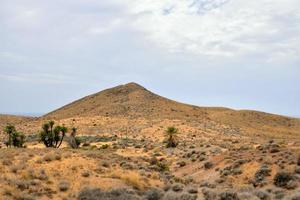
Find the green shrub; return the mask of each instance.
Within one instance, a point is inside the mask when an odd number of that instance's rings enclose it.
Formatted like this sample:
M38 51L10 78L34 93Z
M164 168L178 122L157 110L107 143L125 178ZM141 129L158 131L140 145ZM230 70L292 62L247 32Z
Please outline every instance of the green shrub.
M169 171L169 167L167 163L165 162L157 162L157 164L156 164L160 172L161 171Z
M105 144L101 146L100 149L105 149L109 148L109 145L107 144Z
M279 172L275 175L274 180L274 185L278 186L279 187L286 187L289 181L293 180L293 176L289 173L285 172Z
M178 138L177 140L178 129L174 127L168 127L166 131L165 130L166 139L166 143L167 143L166 147L169 148L173 148L177 146L178 144L178 140L177 142Z

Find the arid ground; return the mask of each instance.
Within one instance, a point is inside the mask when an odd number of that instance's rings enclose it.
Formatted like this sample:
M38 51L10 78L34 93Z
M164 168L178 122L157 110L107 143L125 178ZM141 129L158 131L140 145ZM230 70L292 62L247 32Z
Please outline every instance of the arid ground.
M88 96L38 118L0 115L0 129L3 130L7 124L14 124L17 130L26 134L26 148L6 148L3 142L0 151L0 199L66 199L93 200L112 199L185 200L201 199L212 200L259 199L264 200L275 199L300 200L300 119L281 116L255 111L244 110L240 111L220 107L216 108L199 107L176 102L157 95L134 83L129 83ZM38 140L43 123L53 119L56 124L62 124L69 128L76 127L81 144L79 149L71 149L65 141L59 149L47 148ZM178 145L173 148L166 148L166 128L172 126L178 129L177 139ZM5 141L5 133L1 132L1 141Z

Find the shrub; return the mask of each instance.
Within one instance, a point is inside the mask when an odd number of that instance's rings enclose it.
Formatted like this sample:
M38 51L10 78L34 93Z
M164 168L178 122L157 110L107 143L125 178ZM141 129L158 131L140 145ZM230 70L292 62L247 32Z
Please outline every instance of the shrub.
M213 167L213 163L209 162L205 162L204 164L204 168L207 169L211 169Z
M102 189L96 188L84 188L79 192L77 200L78 199L79 200L130 200L140 200L142 199L138 196L137 196L135 192L125 189L117 189L107 192L100 190Z
M220 199L221 200L238 200L239 199L236 193L232 192L224 192L219 195Z
M146 192L145 197L146 200L159 200L164 196L164 192L160 189L154 188Z
M109 148L109 145L107 144L105 144L101 146L100 149L105 149Z
M132 171L114 170L108 177L115 178L119 179L123 181L128 185L133 187L134 189L141 190L141 191L146 189L148 185L147 184L147 180L142 177L139 173Z
M44 124L42 127L43 130L40 133L40 141L44 143L44 145L48 148L50 147L55 148L59 148L61 145L66 133L67 133L68 129L64 126L56 126L54 129L54 121L49 121L49 122Z
M184 186L181 184L176 184L172 186L172 190L175 192L179 192L183 190Z
M289 181L290 182L292 179L293 181L293 177L290 173L284 172L279 172L275 175L274 180L274 185L278 186L279 187L286 187Z
M90 176L90 172L88 171L83 171L81 175L84 177L89 177Z
M271 170L267 167L269 166L264 165L262 166L261 167L261 168L256 171L255 176L255 180L254 185L256 186L260 184L264 181L265 177L270 176Z
M25 139L25 135L19 132L17 132L16 128L12 125L7 125L4 130L4 132L8 135L8 139L5 143L7 147L12 147L10 146L19 147L24 147Z
M165 162L157 162L156 166L158 167L159 171L165 172L163 171L169 171L169 167L167 163Z
M173 148L177 146L178 144L177 138L178 130L177 128L173 127L168 127L166 131L165 131L167 146L166 144L167 148Z
M58 186L59 190L65 192L63 191L67 191L70 187L70 183L67 181L61 181Z
M168 192L168 194L167 192L163 198L165 200L195 200L197 199L197 195L193 195L186 193L182 193Z

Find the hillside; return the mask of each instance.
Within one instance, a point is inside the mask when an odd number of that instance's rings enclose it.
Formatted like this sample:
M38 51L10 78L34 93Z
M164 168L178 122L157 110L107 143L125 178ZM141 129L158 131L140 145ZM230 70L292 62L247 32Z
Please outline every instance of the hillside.
M300 130L300 119L292 118L276 115L255 111L244 110L238 111L226 108L218 107L201 107L180 103L160 96L155 94L141 86L135 83L129 83L122 85L85 97L43 116L43 120L51 119L60 120L74 118L80 118L77 123L83 122L88 127L88 119L103 117L115 120L116 126L126 126L116 122L120 119L134 120L142 118L147 121L168 120L178 120L187 121L193 125L197 124L198 128L211 127L216 131L225 132L229 132L224 130L232 129L232 132L241 132L258 135L262 135L282 137L298 137ZM99 119L91 120L94 123L98 122L103 124L103 120ZM100 127L106 130L105 124ZM113 127L109 129L114 129L117 127Z
M115 134L118 132L129 132L136 134L144 131L148 135L153 130L160 130L161 126L175 125L180 126L184 131L209 132L223 134L241 134L259 137L275 138L289 138L300 139L300 119L287 117L255 111L243 110L238 111L231 109L219 107L200 107L177 102L158 95L135 83L128 83L99 92L80 99L47 114L39 118L35 118L4 115L0 116L0 128L3 129L4 125L10 123L14 124L22 131L29 134L38 132L42 124L48 120L55 120L68 126L75 126L79 128L81 134Z
M0 116L0 123L2 127L8 123L16 125L17 130L27 134L26 148L6 148L3 142L8 139L5 134L0 134L0 168L3 176L0 176L0 194L7 199L61 199L83 200L90 199L100 200L107 196L106 200L126 199L135 199L139 200L152 199L168 200L187 199L194 200L199 199L216 200L231 199L239 200L248 199L281 199L294 200L300 198L300 133L300 120L256 111L230 109L218 107L199 107L181 103L156 95L134 82L109 89L83 98L39 118L32 118L13 116ZM81 143L78 149L74 150L67 143L71 130L67 134L60 149L46 148L37 136L43 124L53 118L56 125L65 125L69 130L73 127L77 128L77 136ZM178 128L178 133L175 137L176 147L167 149L166 129L169 125Z
M179 119L191 116L198 118L205 117L207 114L198 107L180 103L164 98L149 91L143 87L135 83L127 83L129 84L122 85L109 89L100 92L83 98L76 101L50 113L44 116L45 118L60 119L75 117L99 116L116 117L115 116L133 118L139 117L150 118L179 118Z
M31 117L23 116L9 115L0 114L0 129L2 130L4 126L6 126L8 124L18 124L31 121L31 120L35 118Z

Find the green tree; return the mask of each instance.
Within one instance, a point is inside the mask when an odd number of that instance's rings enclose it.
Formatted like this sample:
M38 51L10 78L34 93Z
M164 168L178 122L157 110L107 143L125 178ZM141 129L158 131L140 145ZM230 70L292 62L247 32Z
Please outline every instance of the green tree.
M60 147L65 136L68 130L65 126L58 126L54 127L54 121L50 121L47 123L43 124L42 129L42 130L40 133L40 141L44 143L44 145L48 148L58 148Z
M177 137L178 133L178 129L172 126L173 127L168 127L165 132L166 139L167 145L166 144L167 148L173 148L177 146L178 144L178 135Z
M6 141L6 143L7 147L11 147L12 143L12 137L14 132L16 132L16 130L14 126L12 125L7 125L4 130L4 131L8 136L8 141Z
M4 143L8 146L7 147L15 146L13 147L23 147L23 146L25 142L25 135L21 133L16 130L15 126L11 125L7 125L4 130L4 131L8 136L8 140Z

